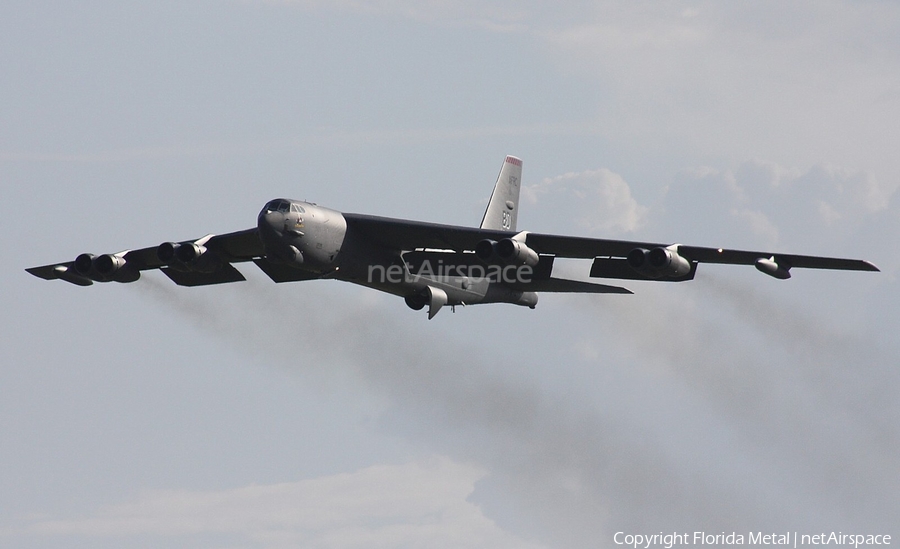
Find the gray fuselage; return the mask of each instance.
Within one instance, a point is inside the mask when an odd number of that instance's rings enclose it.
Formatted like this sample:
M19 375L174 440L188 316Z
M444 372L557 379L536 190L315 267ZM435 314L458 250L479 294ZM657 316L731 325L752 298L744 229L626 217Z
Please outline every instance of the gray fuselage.
M407 298L407 303L414 308L420 308L435 291L446 293L446 305L504 302L533 307L537 301L536 293L516 290L503 282L514 282L522 271L519 266L483 264L474 254L443 250L421 250L409 251L389 249L379 245L375 238L352 229L340 212L303 201L275 198L263 208L258 217L258 231L268 259L321 277L343 280Z

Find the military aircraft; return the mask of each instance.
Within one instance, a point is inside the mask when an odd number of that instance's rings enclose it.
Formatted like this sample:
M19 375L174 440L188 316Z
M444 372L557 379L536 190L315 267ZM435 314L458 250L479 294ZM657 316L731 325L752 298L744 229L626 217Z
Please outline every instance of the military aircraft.
M26 269L29 273L46 280L59 279L84 287L97 282L134 282L144 270L159 269L179 286L200 286L246 280L233 264L251 260L276 283L317 279L334 279L350 282L403 297L410 308L421 311L427 304L429 320L443 307L484 303L508 303L535 308L539 292L632 294L624 287L553 277L554 258L592 259L589 278L685 282L694 278L698 263L754 265L759 271L780 280L790 278L792 268L879 271L868 261L657 243L625 241L534 233L516 229L523 161L513 156L506 156L479 229L475 228L343 213L308 202L281 198L269 201L260 211L255 228L102 255L80 254L74 260Z

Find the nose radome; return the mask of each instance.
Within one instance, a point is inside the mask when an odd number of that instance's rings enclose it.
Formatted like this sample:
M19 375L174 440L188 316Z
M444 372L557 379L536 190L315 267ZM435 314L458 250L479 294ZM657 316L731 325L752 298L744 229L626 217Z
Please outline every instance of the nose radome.
M281 234L284 228L284 214L277 211L265 210L260 213L258 220L260 227L264 225L269 229L274 230Z

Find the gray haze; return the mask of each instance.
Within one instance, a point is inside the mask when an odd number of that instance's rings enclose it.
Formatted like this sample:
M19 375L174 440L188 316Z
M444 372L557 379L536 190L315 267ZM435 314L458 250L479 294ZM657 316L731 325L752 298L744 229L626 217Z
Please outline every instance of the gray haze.
M69 4L14 1L0 19L0 173L3 240L0 417L0 544L19 547L607 547L614 533L794 531L900 535L900 426L897 268L900 90L900 8L881 2L758 3L745 7L722 3L499 3L238 1ZM310 200L341 210L476 225L505 154L525 159L520 229L865 258L882 267L881 274L802 271L781 283L748 268L704 265L691 284L627 283L634 296L543 296L535 311L505 305L459 308L428 321L396 298L329 281L275 285L249 264L246 283L194 289L178 288L158 272L135 284L79 287L32 278L22 269L86 252L103 253L251 227L262 204L278 195ZM584 277L590 264L572 261L560 267Z

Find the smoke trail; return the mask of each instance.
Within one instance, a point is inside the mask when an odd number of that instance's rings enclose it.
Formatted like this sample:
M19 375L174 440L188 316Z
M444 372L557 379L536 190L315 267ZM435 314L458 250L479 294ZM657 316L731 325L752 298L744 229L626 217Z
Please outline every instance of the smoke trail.
M655 479L654 485L667 486L667 473L660 452L639 442L632 445L616 442L630 438L626 429L518 380L499 375L485 364L496 358L491 352L456 341L446 335L399 325L370 306L341 301L336 307L332 296L317 300L305 300L312 286L286 292L249 281L225 298L208 299L208 293L189 292L153 281L137 286L192 321L196 326L253 355L290 340L304 346L304 352L313 355L301 368L327 359L330 371L341 367L362 379L367 386L390 399L393 416L421 417L425 434L418 434L454 458L475 460L492 468L495 485L517 496L528 522L542 526L543 534L563 546L592 546L601 538L614 507L629 499L629 509L658 494L633 489L631 475ZM300 325L275 322L298 311L311 320ZM621 464L626 464L631 473L623 476ZM674 502L676 492L665 498ZM438 435L426 434L436 428Z
M841 412L822 405L821 399L782 402L794 390L775 387L784 357L760 364L758 350L720 326L695 320L700 313L690 312L692 298L648 294L650 301L601 300L602 306L581 306L592 315L587 321L593 333L611 332L601 343L627 358L601 364L620 385L597 388L594 399L616 401L619 390L648 392L656 401L636 399L632 406L600 412L578 398L563 398L487 365L501 358L495 349L468 344L419 322L408 325L384 314L377 306L328 296L307 300L320 283L293 286L289 291L251 281L226 294L191 291L151 282L139 286L205 331L254 356L292 340L311 358L298 366L304 375L350 376L390 401L385 421L418 422L418 430L409 434L456 458L478 461L492 471L475 496L502 524L535 533L559 547L594 546L617 530L789 528L847 516L857 522L877 504L883 506L872 522L898 510L873 486L879 479L895 483L896 477L876 472L892 454L873 455L847 470L851 483L837 479L839 490L817 482L819 476L853 457L849 450L830 448L830 434L819 418L823 410L830 420ZM847 504L835 500L846 494L857 502L867 489L876 496L859 511L847 513ZM491 490L513 495L514 512L493 501ZM315 370L314 364L328 364L325 372ZM784 322L798 322L786 312ZM888 447L895 448L895 432Z
M897 374L893 365L898 363L898 359L874 342L864 340L858 336L838 330L795 309L782 306L760 294L756 288L705 275L702 280L707 290L730 306L735 314L768 339L780 343L793 359L792 365L807 384L814 387L830 401L839 403L853 415L858 415L860 420L883 431L897 430L896 423L890 419L900 417L900 406L892 389L897 385ZM859 395L865 395L867 405L863 407L855 406L854 401Z
M629 305L611 301L602 308L591 308L608 328L639 351L645 362L658 363L656 374L687 387L690 397L709 407L711 413L724 420L743 451L752 451L760 473L754 480L762 491L761 505L770 505L781 490L786 501L794 499L790 516L807 515L805 523L827 528L835 524L887 526L898 511L895 493L900 484L896 465L900 448L897 406L889 399L898 387L897 374L888 366L898 361L874 349L872 345L845 334L834 332L786 307L780 307L741 286L704 279L685 294L652 295L654 290L644 292L652 303L639 299ZM727 452L722 458L739 459L738 452ZM724 301L732 310L722 311L719 304ZM722 324L722 315L731 316L729 324ZM850 384L848 372L859 373ZM739 323L738 329L722 327Z

